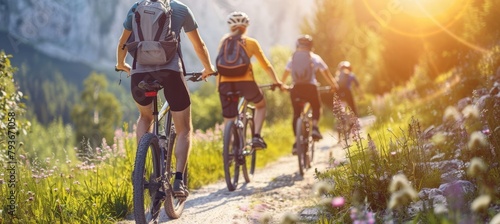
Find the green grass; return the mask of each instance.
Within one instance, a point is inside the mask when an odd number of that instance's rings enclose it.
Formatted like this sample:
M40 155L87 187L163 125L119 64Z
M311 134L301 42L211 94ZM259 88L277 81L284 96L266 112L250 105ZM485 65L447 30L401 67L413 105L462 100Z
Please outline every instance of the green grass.
M0 202L2 213L0 217L8 223L112 223L124 217L132 207L130 175L132 168L132 158L131 151L117 151L120 149L131 148L135 143L126 138L121 141L121 146L103 148L98 155L100 159L83 163L69 160L61 161L48 157L33 161L28 161L19 157L17 165L17 184L15 188L11 188L4 184L0 185L1 195L9 195L14 189L17 206L12 215L5 199Z
M17 206L13 215L9 215L8 200L0 200L0 224L4 221L8 223L114 223L129 214L133 208L131 176L135 157L136 145L135 134L118 132L115 141L116 145L107 146L97 149L92 161L83 162L76 160L70 160L62 161L54 157L40 158L31 161L24 155L16 157L17 186L11 189L6 183L8 174L6 173L7 165L6 153L2 152L1 160L3 165L0 174L0 198L7 198L14 189ZM193 145L189 161L190 182L189 186L192 190L224 178L222 154L222 132L210 130L205 132L197 131L193 138ZM268 144L268 149L257 152L257 166L261 167L290 152L293 137L287 121L273 126L267 126L262 130Z

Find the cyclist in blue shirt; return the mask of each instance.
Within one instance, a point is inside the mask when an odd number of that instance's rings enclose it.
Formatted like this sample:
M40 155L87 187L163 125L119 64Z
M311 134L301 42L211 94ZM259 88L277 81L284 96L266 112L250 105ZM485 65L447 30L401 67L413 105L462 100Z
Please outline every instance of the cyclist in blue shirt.
M337 84L323 59L318 55L313 52L313 38L309 35L303 35L296 40L296 50L294 54L287 64L281 80L284 84L286 80L291 74L292 78L293 87L290 91L293 109L293 118L292 123L294 134L296 133L296 123L302 110L301 105L293 99L300 98L310 103L312 110L312 119L313 123L312 136L315 140L323 139L319 130L318 125L321 109L319 94L317 88L318 83L316 79L316 75L317 73L321 74L332 88L332 92L337 89ZM296 143L294 143L292 153L296 154Z
M189 92L183 75L183 71L181 61L181 55L176 54L170 62L164 65L158 65L150 66L138 64L132 69L130 65L124 62L127 54L126 43L132 32L132 19L138 4L136 2L128 12L125 20L123 24L124 28L117 47L117 61L116 68L128 72L131 76L131 92L140 114L137 123L137 128L136 132L138 141L149 129L153 120L152 98L146 98L142 89L137 86L142 81L158 80L164 88L164 94L171 107L172 115L177 135L175 149L176 163L176 170L181 171L185 170L186 164L191 146L192 126ZM183 29L194 48L197 55L204 68L203 75L204 79L214 72L214 67L210 61L210 57L207 48L198 31L198 25L189 7L177 0L171 0L170 5L172 9L171 22L171 28L178 38ZM183 172L176 172L173 188L175 194L179 196L187 196L188 192L182 181Z
M355 75L352 71L352 67L350 61L341 61L338 66L337 81L339 85L339 89L338 94L339 98L347 104L354 114L354 115L358 116L357 108L356 107L352 93L352 87L359 88L360 85Z

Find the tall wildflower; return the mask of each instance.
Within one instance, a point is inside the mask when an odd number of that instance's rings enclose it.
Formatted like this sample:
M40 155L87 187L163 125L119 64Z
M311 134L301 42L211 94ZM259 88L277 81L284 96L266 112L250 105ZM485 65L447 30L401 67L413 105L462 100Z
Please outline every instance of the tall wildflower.
M499 213L493 217L489 224L500 224L500 213Z
M487 138L482 132L478 131L471 133L470 138L468 144L469 149L471 149L475 150L478 148L484 147L488 146L488 142Z
M408 205L413 201L418 200L418 194L411 186L408 180L404 174L398 174L393 177L390 184L389 190L392 194L388 205L389 209L398 209Z
M467 171L467 174L472 177L478 177L483 174L487 172L488 167L484 161L480 158L476 157L471 160L470 165Z
M491 196L489 195L481 195L475 199L472 203L471 206L471 210L474 212L479 213L483 212L487 210L492 200Z
M456 108L452 106L448 106L445 110L443 118L443 121L447 122L448 121L457 121L461 120L461 114Z

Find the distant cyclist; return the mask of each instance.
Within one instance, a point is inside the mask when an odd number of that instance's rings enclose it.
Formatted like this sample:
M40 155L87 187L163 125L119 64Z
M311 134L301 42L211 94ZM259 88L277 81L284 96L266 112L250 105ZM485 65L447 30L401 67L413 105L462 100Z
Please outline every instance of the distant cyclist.
M218 87L222 107L222 111L225 122L236 118L238 112L237 110L238 102L233 100L229 100L226 95L229 92L234 92L239 91L243 97L249 101L254 103L255 107L255 113L254 117L255 127L255 134L252 139L252 143L254 147L262 149L268 147L261 135L261 130L264 122L266 111L266 103L262 92L255 81L252 65L248 63L248 67L240 74L225 75L221 73L221 69L219 69L220 77ZM257 40L245 35L249 23L249 19L248 15L242 12L233 12L228 15L227 22L229 26L230 32L223 37L219 48L219 52L225 48L228 40L237 40L232 44L228 44L227 48L241 49L237 47L242 46L243 52L238 53L246 53L247 62L251 57L255 56L260 65L273 81L276 84L282 85L277 77L271 64L264 54ZM239 51L235 50L235 54Z
M139 115L136 133L138 142L143 135L150 130L151 124L153 120L152 98L145 97L145 91L137 86L142 80L147 81L158 80L164 88L164 95L170 105L173 119L177 135L175 146L176 166L176 171L184 171L186 166L191 146L192 126L189 91L183 76L182 60L180 51L172 51L175 53L173 57L169 62L155 65L149 64L143 64L135 59L132 67L125 62L128 48L127 41L131 35L137 40L141 40L154 30L155 26L143 27L137 10L140 4L145 2L135 3L132 7L131 7L123 24L124 28L121 35L117 48L117 60L116 69L122 70L131 74L131 93L139 111ZM198 32L198 25L190 9L182 2L177 0L169 2L172 9L171 22L171 29L177 35L183 29L194 48L197 55L204 68L203 75L204 79L214 72L214 67L210 61L209 53L205 44ZM187 196L189 192L182 182L183 172L176 172L173 187L174 193L178 196ZM144 10L145 13L154 13L156 12ZM160 57L150 57L150 59L157 59ZM160 35L166 33L164 30ZM179 38L178 35L172 38ZM164 29L168 27L163 25Z
M337 80L339 87L338 95L340 99L345 102L356 116L358 116L357 109L354 100L352 92L352 88L354 87L359 89L359 83L355 75L352 71L352 67L350 61L341 61L338 66L337 76Z
M293 109L293 119L292 123L294 134L296 133L296 129L295 125L301 113L302 109L299 103L295 101L296 97L309 102L312 108L313 113L312 116L313 124L312 137L316 140L323 139L318 127L318 123L320 116L320 110L321 108L319 94L317 90L318 83L316 79L316 75L317 73L321 74L331 87L334 92L337 88L337 84L329 70L328 67L321 57L313 52L313 38L309 35L301 35L296 42L296 50L287 64L281 80L284 84L291 73L292 79L293 87L290 91ZM296 149L296 144L294 143L293 152L294 154Z

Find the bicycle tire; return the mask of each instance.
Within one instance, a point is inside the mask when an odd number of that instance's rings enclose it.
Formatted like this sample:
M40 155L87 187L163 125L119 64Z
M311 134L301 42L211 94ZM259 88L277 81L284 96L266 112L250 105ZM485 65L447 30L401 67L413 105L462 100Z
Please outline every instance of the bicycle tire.
M298 118L296 124L296 141L297 153L299 169L299 173L302 177L304 175L304 171L306 167L305 158L305 154L307 147L308 142L306 138L306 136L304 136L306 130L302 118Z
M223 151L224 169L226 184L229 191L234 191L238 184L239 175L239 171L240 165L237 160L238 154L238 148L240 147L238 129L234 122L235 121L229 121L226 125L224 132L223 147ZM233 172L231 175L231 170Z
M168 217L174 219L178 219L183 212L185 206L186 198L184 197L176 197L173 192L172 186L175 179L175 173L177 172L176 165L176 161L173 153L175 142L176 136L175 129L172 124L170 129L167 133L169 137L167 139L167 148L165 152L165 180L168 182L165 187L167 190L166 198L164 204L164 209ZM188 186L188 180L187 163L186 168L183 172L183 182L186 187Z
M161 182L154 182L161 176L160 159L160 149L157 136L151 133L146 133L140 140L136 154L133 175L133 190L134 216L137 223L148 223L158 218L159 216L162 201L164 195L159 190L161 187Z
M313 166L311 165L314 159L315 147L315 141L313 140L311 140L309 145L308 154L309 159L308 160L308 168L310 168Z
M243 166L242 169L243 175L246 182L247 183L251 182L251 180L253 176L255 171L256 157L256 151L252 146L252 139L254 135L255 131L254 130L254 122L251 116L246 121L244 127L244 139L245 145L244 150L249 153L247 154L245 153Z

